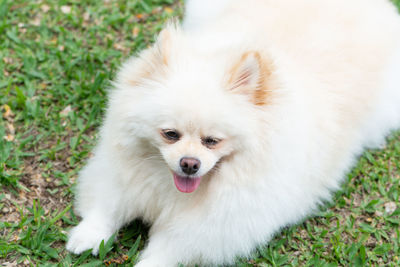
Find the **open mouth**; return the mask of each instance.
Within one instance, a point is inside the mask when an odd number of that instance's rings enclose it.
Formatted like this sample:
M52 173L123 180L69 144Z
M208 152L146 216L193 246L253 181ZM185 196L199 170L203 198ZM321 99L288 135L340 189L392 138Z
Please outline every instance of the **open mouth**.
M182 176L181 176L175 173L173 173L174 178L174 182L177 188L180 192L187 193L191 193L195 191L198 187L200 184L202 176L198 177Z

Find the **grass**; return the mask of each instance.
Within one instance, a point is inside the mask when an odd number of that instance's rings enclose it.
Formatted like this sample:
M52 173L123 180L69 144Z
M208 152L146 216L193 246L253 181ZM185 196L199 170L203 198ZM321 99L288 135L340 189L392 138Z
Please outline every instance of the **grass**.
M77 256L65 252L66 231L79 222L71 208L75 180L78 172L95 143L105 105L107 88L121 62L129 55L133 54L148 46L167 19L182 13L182 2L172 0L112 1L66 0L56 1L0 0L0 105L1 109L0 130L0 264L11 263L20 266L72 266L133 265L147 238L147 228L139 222L135 222L119 232L117 242L103 242L98 258L88 253ZM391 136L384 150L367 151L349 175L340 192L336 193L333 201L322 208L319 213L302 224L285 229L267 246L258 248L251 260L239 259L236 266L400 266L400 132ZM395 4L400 8L400 0L394 0Z

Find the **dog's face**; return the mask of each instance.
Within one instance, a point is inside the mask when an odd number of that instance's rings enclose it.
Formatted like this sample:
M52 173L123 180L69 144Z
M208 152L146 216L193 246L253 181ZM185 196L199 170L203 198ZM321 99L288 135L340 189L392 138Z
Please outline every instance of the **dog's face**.
M237 148L238 131L237 119L228 111L235 107L233 101L225 96L225 92L217 88L212 89L212 83L198 81L190 90L186 90L188 77L184 78L172 75L162 83L166 88L153 89L152 99L154 107L150 127L152 131L151 138L152 144L158 148L174 179L175 185L179 191L187 193L195 191L201 182L202 177L218 169L218 163L222 163L224 158L233 153ZM188 80L193 81L196 77L192 77ZM201 89L205 87L209 89Z
M137 72L138 76L133 79L129 76L132 72L125 71L125 84L132 84L137 90L134 95L139 101L128 108L135 108L134 114L135 128L136 135L140 135L156 147L172 174L177 189L182 192L189 193L197 189L203 176L217 170L219 164L223 164L224 158L242 149L246 139L251 138L254 121L251 118L257 108L265 103L265 74L264 65L258 52L253 52L236 55L236 59L229 61L218 58L204 58L200 55L194 55L193 50L180 48L174 52L174 43L169 40L168 34L164 34L163 40L159 40L155 51L150 51L144 55L144 60L137 63L133 73ZM124 98L129 99L129 95Z
M163 157L173 174L176 187L179 191L188 193L194 191L198 186L202 177L215 168L218 161L223 157L228 155L232 152L233 148L230 142L230 137L224 133L213 130L207 133L200 129L196 129L192 122L187 125L178 125L171 127L167 126L159 129L159 133L161 141L159 149Z

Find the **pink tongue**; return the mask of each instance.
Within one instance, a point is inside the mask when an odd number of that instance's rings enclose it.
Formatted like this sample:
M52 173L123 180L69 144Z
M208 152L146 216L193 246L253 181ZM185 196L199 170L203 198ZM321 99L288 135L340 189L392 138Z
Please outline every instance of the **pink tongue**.
M180 176L174 173L173 172L174 180L175 184L177 188L180 192L186 193L190 193L196 190L198 187L201 181L201 179L202 177L191 178Z

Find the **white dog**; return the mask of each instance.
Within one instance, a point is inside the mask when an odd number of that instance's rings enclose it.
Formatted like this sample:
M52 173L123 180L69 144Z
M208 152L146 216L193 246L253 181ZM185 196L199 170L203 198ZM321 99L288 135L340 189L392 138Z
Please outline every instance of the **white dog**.
M170 25L163 31L154 45L123 65L115 82L98 146L79 178L76 207L83 220L71 231L67 248L76 254L91 248L96 254L100 242L134 219L139 218L152 225L148 244L137 264L141 267L174 267L179 263L209 265L233 263L236 256L247 256L256 246L266 243L281 228L298 222L314 211L318 204L330 197L330 192L338 188L342 179L364 148L381 145L390 130L400 126L400 18L390 0L246 0L193 0L188 2L183 26Z

